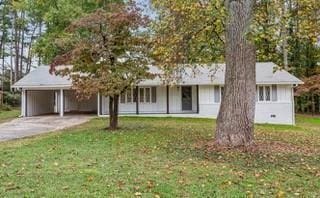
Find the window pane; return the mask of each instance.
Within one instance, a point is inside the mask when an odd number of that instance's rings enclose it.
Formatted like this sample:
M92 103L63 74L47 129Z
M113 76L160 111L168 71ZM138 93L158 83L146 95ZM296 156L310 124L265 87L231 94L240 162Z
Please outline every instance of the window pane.
M157 91L156 87L152 87L152 103L156 103L157 101Z
M218 86L214 86L214 101L215 103L219 103L220 101L220 87Z
M150 88L147 88L145 89L146 93L146 103L150 103L150 98L151 94L149 93L151 92Z
M277 85L272 85L272 101L277 101Z
M132 101L132 90L130 89L128 90L127 91L127 103L131 103Z
M269 86L266 86L265 89L265 93L266 101L271 101L271 90Z
M143 103L144 101L144 88L140 88L139 90L140 94L139 96L140 98L140 102Z
M259 89L259 101L264 101L264 91L263 86L260 86Z
M133 102L137 102L137 97L138 97L137 93L137 89L135 88L133 88Z
M120 99L120 103L125 103L125 101L126 97L125 92L121 94Z

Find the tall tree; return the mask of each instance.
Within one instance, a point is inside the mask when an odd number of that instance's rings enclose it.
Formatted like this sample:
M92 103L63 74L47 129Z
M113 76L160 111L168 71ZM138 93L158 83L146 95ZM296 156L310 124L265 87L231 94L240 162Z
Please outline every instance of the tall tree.
M252 21L254 1L250 0L240 1L226 1L225 5L218 1L188 1L186 4L185 1L162 1L154 0L153 3L159 14L159 18L154 28L156 33L154 51L155 58L161 65L165 63L170 66L163 69L171 71L183 66L190 65L193 63L210 63L226 60L226 73L225 92L217 122L217 126L215 140L217 144L227 146L238 146L251 144L253 140L255 99L255 68L256 58L254 44L246 38Z
M255 99L256 87L256 67L256 51L254 44L247 38L247 34L250 30L253 14L254 0L229 0L225 2L228 15L226 29L226 64L224 96L223 96L217 121L217 127L215 136L215 140L217 144L225 146L238 146L249 145L253 142L254 136Z
M71 77L73 84L73 88L76 92L79 100L86 99L98 93L109 98L109 129L114 130L118 128L118 112L119 98L120 94L136 85L142 80L151 77L148 71L147 36L142 31L146 25L147 19L141 15L140 10L132 3L118 3L114 4L108 4L105 9L99 9L73 22L67 29L67 33L65 37L60 39L60 47L67 46L64 53L56 57L52 63L52 69L60 65L69 63L74 66L57 72L63 75L67 75Z

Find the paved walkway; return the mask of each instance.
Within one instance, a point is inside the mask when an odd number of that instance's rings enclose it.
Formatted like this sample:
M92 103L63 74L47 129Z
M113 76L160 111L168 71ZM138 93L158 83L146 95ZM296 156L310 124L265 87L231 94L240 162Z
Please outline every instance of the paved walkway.
M44 116L24 118L20 118L12 120L12 121L0 124L0 142L10 140L27 137L59 130L77 125L84 123L90 120L93 116L79 115L69 115L71 116L66 116L62 118L58 116Z

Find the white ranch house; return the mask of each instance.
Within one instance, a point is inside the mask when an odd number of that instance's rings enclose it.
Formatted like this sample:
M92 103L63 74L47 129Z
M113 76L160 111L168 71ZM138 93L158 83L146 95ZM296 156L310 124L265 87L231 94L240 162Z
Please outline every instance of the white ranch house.
M225 64L215 64L209 67L207 66L199 66L194 70L189 69L181 76L181 80L173 86L163 85L162 81L158 78L144 81L120 96L119 114L130 115L135 114L139 115L170 116L202 117L215 118L217 117L223 93ZM42 66L32 71L13 86L22 91L22 100L21 111L23 117L36 116L50 114L56 114L62 116L68 113L95 113L99 116L104 116L108 115L108 98L98 94L87 101L77 101L72 88L72 82L67 78L49 74L49 66ZM256 105L256 112L255 123L287 124L290 125L295 125L294 99L293 87L303 82L286 71L282 70L278 70L276 65L272 63L256 63L256 82L257 86ZM156 67L150 67L152 72L157 73Z

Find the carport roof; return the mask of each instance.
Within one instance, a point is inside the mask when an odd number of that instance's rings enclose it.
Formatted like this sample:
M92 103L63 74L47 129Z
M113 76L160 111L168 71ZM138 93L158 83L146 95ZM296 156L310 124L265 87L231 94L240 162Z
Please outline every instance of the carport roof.
M214 64L210 65L199 65L194 67L194 69L188 68L182 73L181 80L176 84L185 85L205 85L216 84L223 85L224 83L225 64ZM71 88L72 83L71 80L66 77L57 76L49 73L49 66L41 66L31 72L19 81L13 85L14 88L40 88ZM256 63L256 78L257 84L302 84L303 82L288 72L284 70L280 70L274 63L270 62L263 63ZM146 80L141 82L140 85L145 86L154 86L161 85L162 83L161 79L158 77L152 80ZM150 66L150 72L157 74L162 74L161 70L154 66Z
M49 73L49 66L41 66L32 71L12 86L15 88L70 88L72 83L70 82L72 81L67 78L69 77L63 77L52 74Z

